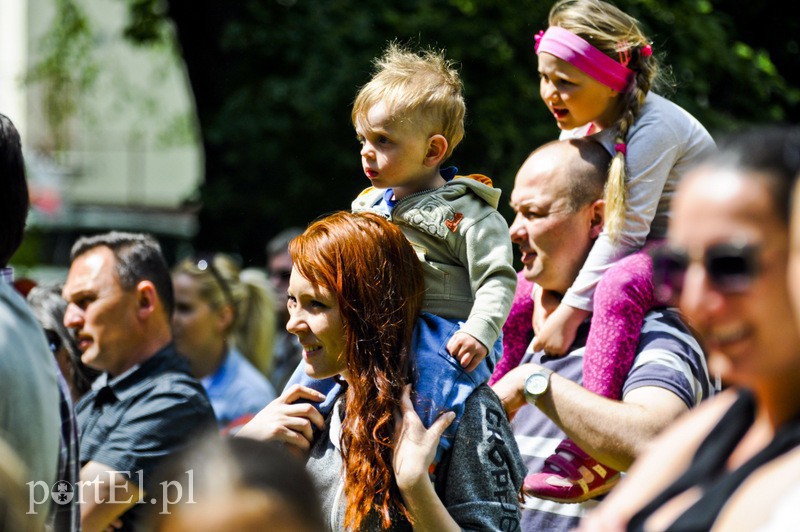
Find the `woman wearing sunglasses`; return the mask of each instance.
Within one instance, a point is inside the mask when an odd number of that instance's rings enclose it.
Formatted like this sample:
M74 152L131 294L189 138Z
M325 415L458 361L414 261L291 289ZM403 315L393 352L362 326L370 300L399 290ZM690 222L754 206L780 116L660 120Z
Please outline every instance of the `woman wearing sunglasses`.
M675 198L666 247L654 253L656 294L675 302L704 340L712 371L720 373L728 388L691 411L669 428L635 464L612 494L581 523L581 530L756 530L767 521L781 495L794 488L800 475L800 335L793 316L788 286L790 193L800 167L800 130L772 126L739 133L721 143L721 153L692 171L679 186Z
M443 412L427 431L412 406L410 384L416 355L409 351L421 308L424 288L422 267L411 245L397 226L377 214L339 212L317 221L289 244L293 265L288 291L289 329L303 345L304 373L315 379L338 378L343 387L326 417L304 400L321 401L325 395L298 384L291 385L237 435L282 442L307 458L306 467L320 492L328 530L411 530L411 523L418 530L519 530L520 513L518 497L525 471L508 421L498 398L485 384L477 387L465 401L465 408L451 446L434 470L435 482L429 475L440 437L455 417L453 412ZM432 412L442 411L444 405L431 403Z
M241 426L277 396L264 373L271 363L276 314L274 298L266 276L261 271L246 269L241 271L233 259L223 254L216 255L185 259L173 268L172 275L175 294L175 309L172 320L173 333L177 349L188 358L194 375L200 379L208 394L221 428L231 432Z
M67 304L61 295L61 284L56 284L34 286L28 293L26 298L35 316L44 330L49 346L56 359L60 370L69 388L71 398L73 403L77 402L90 388L93 381L99 375L98 371L83 364L80 350L74 337L64 325L63 320Z

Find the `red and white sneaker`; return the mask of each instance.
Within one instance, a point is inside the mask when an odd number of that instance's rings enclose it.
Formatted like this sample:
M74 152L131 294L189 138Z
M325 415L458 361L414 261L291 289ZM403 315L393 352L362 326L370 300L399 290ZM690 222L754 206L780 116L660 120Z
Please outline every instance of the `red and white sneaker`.
M536 497L562 503L578 503L597 497L606 493L619 481L620 475L618 471L600 463L582 450L579 446L569 439L565 439L558 446L555 453L546 459L541 472L528 475L524 480L523 489L526 494Z

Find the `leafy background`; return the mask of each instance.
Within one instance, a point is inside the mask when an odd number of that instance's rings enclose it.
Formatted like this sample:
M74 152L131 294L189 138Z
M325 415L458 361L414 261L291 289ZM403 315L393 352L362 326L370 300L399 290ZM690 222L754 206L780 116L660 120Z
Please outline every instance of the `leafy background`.
M303 226L324 213L348 208L351 199L368 184L361 171L357 145L349 116L355 91L370 78L371 62L391 39L414 45L444 48L461 69L468 109L466 137L450 161L464 172L487 173L505 192L500 211L510 220L507 198L517 169L531 149L557 136L557 128L539 98L532 34L545 27L550 3L530 0L404 0L400 3L369 0L116 0L127 4L129 17L125 36L143 47L174 44L184 60L195 102L196 118L205 157L205 180L199 191L200 231L194 244L200 248L236 252L250 262L263 263L264 242L290 224ZM619 0L616 5L641 20L653 41L656 52L672 67L673 91L666 95L695 115L715 136L749 124L768 122L797 122L800 111L798 21L767 1L697 0ZM75 0L56 0L62 10L76 8ZM77 83L90 82L91 70L87 65L83 77L73 75Z

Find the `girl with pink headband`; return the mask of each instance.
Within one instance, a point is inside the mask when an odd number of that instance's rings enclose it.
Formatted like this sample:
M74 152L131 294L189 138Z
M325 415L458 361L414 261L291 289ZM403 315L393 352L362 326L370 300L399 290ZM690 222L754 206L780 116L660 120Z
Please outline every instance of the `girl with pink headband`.
M561 130L560 139L590 136L602 144L613 156L606 186L605 226L572 287L564 294L546 294L520 276L515 301L504 330L504 355L492 377L491 384L520 362L536 328L533 351L543 350L549 355L562 356L573 343L579 325L592 316L584 357L583 387L605 397L619 400L633 362L645 314L656 304L653 294L652 261L641 248L665 237L670 203L675 187L689 166L716 148L707 130L685 110L650 90L659 78L659 64L637 20L603 0L560 0L551 8L548 29L535 37L541 96ZM583 466L585 453L571 440L563 440L538 474L530 471L523 488L530 495L559 502L581 502L607 492L619 479L618 471L604 465L602 474ZM545 317L544 305L532 303L555 297L561 298L556 310ZM539 449L537 456L546 456L552 449Z

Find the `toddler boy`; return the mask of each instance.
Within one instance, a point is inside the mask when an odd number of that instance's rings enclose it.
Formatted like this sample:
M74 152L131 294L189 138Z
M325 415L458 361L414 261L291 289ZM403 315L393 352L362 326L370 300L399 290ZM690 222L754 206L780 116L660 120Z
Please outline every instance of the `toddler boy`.
M352 211L378 211L402 228L423 264L426 288L423 310L444 318L461 322L458 331L447 341L447 350L469 371L474 370L492 349L491 367L501 355L499 337L514 295L516 275L512 265L512 247L506 221L497 210L501 192L483 175L456 176L456 167L440 168L464 136L465 104L459 75L441 52L429 50L417 55L392 43L376 62L376 70L371 80L358 91L352 111L352 119L360 143L363 169L373 186L362 192L352 204Z

